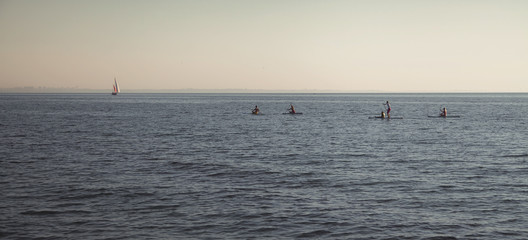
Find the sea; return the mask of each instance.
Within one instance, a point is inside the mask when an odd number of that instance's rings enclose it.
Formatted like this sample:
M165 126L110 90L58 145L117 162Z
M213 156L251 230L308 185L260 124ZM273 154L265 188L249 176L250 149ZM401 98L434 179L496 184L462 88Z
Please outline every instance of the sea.
M392 93L338 94L126 94L113 96L109 94L0 94L0 238L5 239L429 239L528 239L528 93L460 93L396 94ZM384 109L386 100L392 105L391 119L375 119ZM436 117L444 106L451 118ZM285 114L291 103L300 114ZM250 114L257 104L262 114Z

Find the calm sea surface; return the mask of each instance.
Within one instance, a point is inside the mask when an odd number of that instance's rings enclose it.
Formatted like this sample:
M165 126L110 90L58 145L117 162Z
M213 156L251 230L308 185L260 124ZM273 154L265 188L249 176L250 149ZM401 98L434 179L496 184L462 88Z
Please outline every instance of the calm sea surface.
M289 239L293 238L336 239L528 239L528 94L172 94L122 94L114 97L109 94L1 94L0 102L0 238L11 239ZM391 100L391 116L404 118L388 120L368 119L384 110L382 103ZM437 114L444 105L449 113L461 118L428 118ZM302 115L283 115L291 102ZM249 114L256 104L264 115Z

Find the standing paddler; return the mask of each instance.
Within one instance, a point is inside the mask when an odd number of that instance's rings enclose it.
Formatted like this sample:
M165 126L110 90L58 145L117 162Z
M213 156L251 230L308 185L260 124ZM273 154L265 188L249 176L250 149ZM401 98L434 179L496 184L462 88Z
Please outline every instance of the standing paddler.
M387 117L390 118L390 114L391 108L389 101L385 101L387 102L383 105L386 105L387 109Z

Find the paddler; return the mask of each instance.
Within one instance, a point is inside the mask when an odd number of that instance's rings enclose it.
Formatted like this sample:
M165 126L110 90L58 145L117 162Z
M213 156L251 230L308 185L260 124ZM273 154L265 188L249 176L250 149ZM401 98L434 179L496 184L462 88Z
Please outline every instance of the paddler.
M290 103L290 108L288 109L290 114L295 114L296 113L293 105L291 104Z
M447 111L445 106L441 111L440 116L442 117L446 117L447 115Z
M387 117L391 118L390 117L390 115L391 107L389 101L385 101L387 102L383 105L386 105L387 107Z
M257 105L256 105L254 109L252 111L253 114L258 114L260 110L259 109Z

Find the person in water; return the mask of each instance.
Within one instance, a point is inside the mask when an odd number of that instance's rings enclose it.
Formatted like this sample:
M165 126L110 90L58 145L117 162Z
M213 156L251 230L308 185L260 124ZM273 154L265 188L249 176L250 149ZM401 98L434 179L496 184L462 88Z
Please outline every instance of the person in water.
M294 108L292 104L290 104L290 108L288 109L289 111L289 113L294 114L296 113Z
M256 105L254 109L252 111L253 114L258 114L260 110L259 109L257 105Z
M385 114L382 110L381 114L381 118L385 118Z
M447 115L447 111L445 106L441 111L440 116L442 117L446 117Z
M389 101L385 101L387 102L383 105L386 105L387 107L387 117L391 117L390 116L391 107Z

